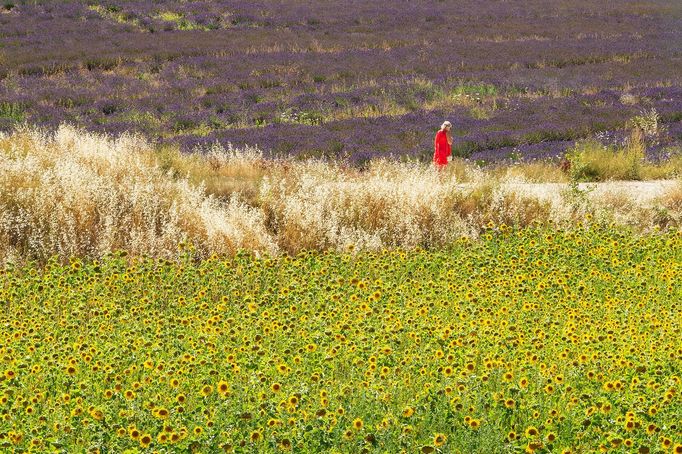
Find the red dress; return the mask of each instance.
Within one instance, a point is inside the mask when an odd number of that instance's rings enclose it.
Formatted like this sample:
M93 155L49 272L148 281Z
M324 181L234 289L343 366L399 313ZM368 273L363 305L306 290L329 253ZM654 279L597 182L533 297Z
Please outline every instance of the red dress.
M444 166L448 163L447 159L451 154L451 146L448 141L446 132L443 130L439 130L435 137L434 146L435 150L433 159L435 164L440 166Z

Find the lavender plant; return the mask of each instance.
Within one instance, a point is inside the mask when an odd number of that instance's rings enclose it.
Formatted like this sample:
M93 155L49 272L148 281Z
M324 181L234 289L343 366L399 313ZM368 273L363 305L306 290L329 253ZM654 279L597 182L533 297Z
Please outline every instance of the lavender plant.
M682 90L681 85L682 5L658 0L645 5L629 0L606 6L597 1L539 0L530 4L426 1L417 3L287 0L282 7L268 2L159 0L154 2L113 0L97 1L60 0L56 1L16 1L0 15L0 129L7 131L25 121L54 129L64 122L115 135L126 131L142 132L157 142L181 144L186 150L218 141L224 145L259 145L268 155L325 156L361 163L379 155L429 160L434 129L446 117L455 123L456 153L485 163L559 156L576 141L599 134L625 135L629 119L655 108L663 131L651 147L664 147L680 142L677 126L682 119Z

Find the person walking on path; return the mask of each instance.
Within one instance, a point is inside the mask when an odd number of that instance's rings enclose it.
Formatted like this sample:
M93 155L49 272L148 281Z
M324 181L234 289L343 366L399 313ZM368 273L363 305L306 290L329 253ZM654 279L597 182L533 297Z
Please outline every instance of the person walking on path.
M434 144L434 157L433 159L437 169L441 170L446 166L449 161L451 154L452 137L450 132L452 125L449 121L445 121L441 126L435 137Z

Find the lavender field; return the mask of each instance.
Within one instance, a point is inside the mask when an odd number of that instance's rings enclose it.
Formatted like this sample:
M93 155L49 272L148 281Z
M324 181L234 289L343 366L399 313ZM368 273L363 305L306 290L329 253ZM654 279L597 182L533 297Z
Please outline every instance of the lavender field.
M64 122L114 135L128 130L137 131L161 144L172 143L190 151L200 144L258 145L269 156L330 157L362 162L377 156L430 159L434 131L445 117L454 123L456 154L478 161L519 160L558 156L578 139L597 136L606 141L619 141L628 119L655 108L662 126L648 146L651 157L682 142L682 2L660 0L604 2L596 0L466 1L361 1L357 0L215 1L0 1L0 131L25 122L52 128Z

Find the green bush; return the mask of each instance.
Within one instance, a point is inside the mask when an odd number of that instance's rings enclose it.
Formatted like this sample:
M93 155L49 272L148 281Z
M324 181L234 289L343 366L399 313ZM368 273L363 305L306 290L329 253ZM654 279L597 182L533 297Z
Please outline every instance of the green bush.
M604 145L594 139L589 139L577 142L573 148L569 150L566 157L570 163L570 174L572 179L576 181L634 180L641 180L644 157L644 148L640 133L634 132L625 147L619 148Z

